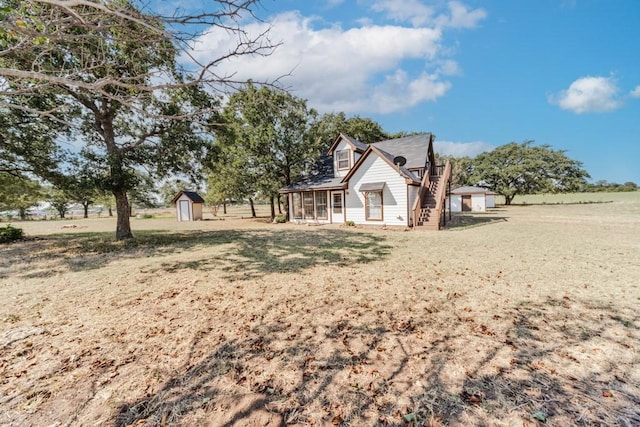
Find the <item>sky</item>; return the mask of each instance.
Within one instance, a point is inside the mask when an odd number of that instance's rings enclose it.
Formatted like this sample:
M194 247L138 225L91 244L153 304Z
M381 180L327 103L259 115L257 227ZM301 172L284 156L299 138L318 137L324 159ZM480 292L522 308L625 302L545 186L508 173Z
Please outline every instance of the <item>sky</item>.
M473 156L507 143L533 140L535 144L546 144L582 163L594 181L602 180L621 183L632 181L640 184L640 43L640 0L455 0L262 0L256 12L263 22L247 22L246 30L255 35L269 28L269 38L280 45L269 57L247 57L220 65L220 71L235 72L237 77L267 82L280 78L278 83L321 113L338 112L372 118L388 132L433 132L436 136L436 150L444 154ZM202 36L195 45L195 56L201 59L214 58L235 42L226 32L214 31Z

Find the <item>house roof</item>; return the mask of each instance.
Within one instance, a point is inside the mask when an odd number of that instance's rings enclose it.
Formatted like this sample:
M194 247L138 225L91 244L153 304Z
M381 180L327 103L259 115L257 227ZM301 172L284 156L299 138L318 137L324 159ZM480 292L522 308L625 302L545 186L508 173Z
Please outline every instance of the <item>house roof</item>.
M433 136L431 133L423 133L405 137L377 142L370 145L383 150L393 156L391 157L400 156L404 157L408 162L403 166L408 169L413 169L424 168L428 159L428 150L430 141Z
M328 151L328 154L331 155L340 142L340 141L344 140L356 151L362 153L368 148L368 145L354 138L342 133L340 133L333 143Z
M193 191L181 191L173 198L172 203L175 204L179 198L183 195L187 196L193 203L203 203L205 202L203 198L197 193Z
M282 194L303 191L318 190L341 189L346 188L347 184L341 182L343 178L325 175L321 175L308 178L291 184L278 190Z
M342 180L342 182L347 183L352 176L359 167L372 152L376 154L385 161L410 183L416 184L420 184L420 178L419 178L405 166L400 167L394 164L394 156L391 154L373 145L369 145L369 147L347 174Z
M461 195L466 194L477 194L494 195L498 194L494 192L485 188L472 186L462 186L464 187L459 187L455 189L451 190L451 194Z

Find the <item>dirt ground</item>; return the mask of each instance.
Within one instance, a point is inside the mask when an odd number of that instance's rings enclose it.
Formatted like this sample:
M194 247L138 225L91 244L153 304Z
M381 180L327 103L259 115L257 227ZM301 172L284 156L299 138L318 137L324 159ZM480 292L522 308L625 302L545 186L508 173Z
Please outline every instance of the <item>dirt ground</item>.
M224 426L336 425L361 426L481 425L494 426L640 425L640 201L639 197L613 203L562 205L515 206L457 218L446 231L432 232L278 224L236 219L182 223L169 219L132 220L136 241L127 243L113 242L113 218L67 221L34 221L21 224L30 239L0 247L0 426L134 426L195 425Z

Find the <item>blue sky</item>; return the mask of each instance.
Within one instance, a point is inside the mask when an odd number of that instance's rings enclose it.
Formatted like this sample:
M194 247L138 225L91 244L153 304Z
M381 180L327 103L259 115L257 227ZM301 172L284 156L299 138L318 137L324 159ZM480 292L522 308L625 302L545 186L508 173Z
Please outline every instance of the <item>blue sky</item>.
M640 45L640 0L478 0L456 1L420 0L263 0L258 10L264 24L251 24L248 28L253 34L270 26L271 39L282 44L270 57L245 59L225 64L229 71L238 71L238 77L267 80L283 76L281 84L321 112L341 112L375 119L388 131L427 131L436 134L438 151L456 155L472 155L512 141L534 140L536 144L548 144L582 162L594 180L640 183ZM230 41L226 35L214 32L202 37L195 53L203 59L221 52Z

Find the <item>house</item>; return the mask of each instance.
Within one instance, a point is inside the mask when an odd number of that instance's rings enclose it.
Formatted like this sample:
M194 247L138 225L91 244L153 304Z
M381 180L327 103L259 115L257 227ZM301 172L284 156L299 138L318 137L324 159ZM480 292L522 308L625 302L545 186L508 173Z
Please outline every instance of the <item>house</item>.
M497 193L481 187L465 186L454 189L450 193L450 208L451 212L465 212L469 211L474 212L485 212L487 208L495 208L495 197Z
M191 191L180 191L174 198L172 202L176 207L176 215L178 221L188 221L203 220L203 208L204 200L198 193Z
M435 137L431 132L367 144L342 133L336 138L328 151L329 166L325 172L280 189L280 193L288 196L289 216L291 221L302 223L306 222L336 224L349 222L366 225L382 225L439 229L443 216L447 182L450 182L451 165L436 166L433 145Z

